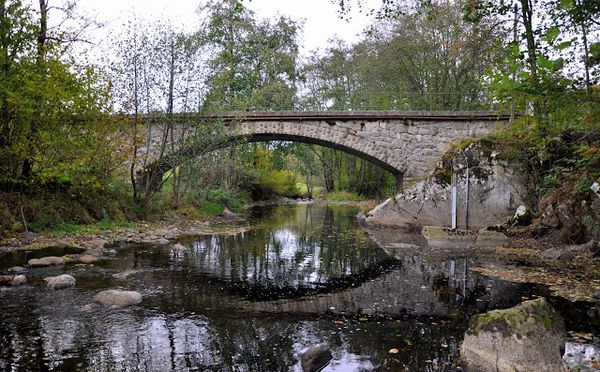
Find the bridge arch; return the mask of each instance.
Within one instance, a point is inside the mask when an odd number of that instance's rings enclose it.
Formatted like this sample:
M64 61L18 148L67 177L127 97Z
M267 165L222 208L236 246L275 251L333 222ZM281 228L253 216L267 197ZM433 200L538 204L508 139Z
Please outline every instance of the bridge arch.
M461 138L477 136L489 133L501 123L507 121L507 116L489 112L393 112L270 112L236 113L228 115L198 116L180 114L174 119L180 127L192 121L196 125L208 125L215 122L224 123L225 134L221 140L211 144L211 150L226 147L243 139L248 142L270 141L277 140L300 142L320 145L345 151L377 165L390 172L401 180L405 177L421 177L426 175L451 143ZM155 187L160 184L164 173L176 166L178 161L195 157L206 151L206 145L192 141L192 145L183 148L175 153L167 155L138 172L138 184L142 187ZM158 131L153 131L154 137L163 135Z

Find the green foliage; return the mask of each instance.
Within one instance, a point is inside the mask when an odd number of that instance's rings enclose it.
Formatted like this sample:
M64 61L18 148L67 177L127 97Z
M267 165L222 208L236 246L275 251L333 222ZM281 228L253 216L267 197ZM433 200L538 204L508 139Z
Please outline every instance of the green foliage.
M364 199L361 196L351 192L345 191L338 191L334 192L331 192L324 194L324 198L329 201L339 202L350 201L360 201Z

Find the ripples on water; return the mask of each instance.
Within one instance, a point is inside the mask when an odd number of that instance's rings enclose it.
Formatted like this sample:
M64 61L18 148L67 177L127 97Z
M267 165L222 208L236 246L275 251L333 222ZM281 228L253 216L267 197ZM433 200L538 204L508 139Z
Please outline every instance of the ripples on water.
M421 249L407 249L391 255L372 241L355 223L354 208L307 205L288 205L258 208L252 211L253 228L242 233L191 237L180 240L188 249L182 252L171 251L168 247L120 246L115 257L93 266L67 264L64 268L31 269L28 274L31 283L23 288L0 288L0 370L45 370L158 371L181 370L224 371L273 371L300 370L298 354L310 346L326 343L332 350L334 359L325 371L392 370L453 370L465 326L465 315L514 305L523 297L534 297L540 288L495 281L470 272L469 267L476 263L473 259L447 256L435 258ZM143 303L136 307L115 309L92 305L92 298L99 290L116 287L140 291L144 296ZM59 273L75 275L78 284L73 289L50 291L43 287L42 277ZM3 263L16 264L22 256L0 257ZM419 243L418 236L402 236L413 243ZM388 354L393 347L401 351L397 354Z

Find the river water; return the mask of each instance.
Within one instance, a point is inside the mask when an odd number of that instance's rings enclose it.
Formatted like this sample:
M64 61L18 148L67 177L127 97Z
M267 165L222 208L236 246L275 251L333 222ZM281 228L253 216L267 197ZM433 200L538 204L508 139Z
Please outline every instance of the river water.
M471 270L484 260L495 258L456 252L451 253L426 250L420 236L387 231L371 232L371 237L356 224L354 207L298 204L255 208L250 213L251 225L212 235L186 237L179 240L188 250L175 252L168 246L121 245L116 247L113 256L94 265L68 264L63 267L28 269L29 284L23 287L0 287L0 370L31 371L43 370L142 371L192 370L197 371L301 371L298 355L311 346L328 345L335 358L323 371L454 371L459 361L458 349L470 315L492 309L512 306L525 299L548 294L544 287L512 283L483 276ZM571 303L558 297L551 301L566 317L568 330L598 334L599 310L590 303ZM144 297L141 305L125 308L108 308L93 303L93 296L101 290L114 288L140 291ZM78 281L74 288L56 291L44 288L43 277L63 273L72 274ZM12 265L21 264L33 255L21 252L0 257L0 273ZM571 340L566 348L585 354L596 351ZM66 254L55 251L35 252L35 255Z

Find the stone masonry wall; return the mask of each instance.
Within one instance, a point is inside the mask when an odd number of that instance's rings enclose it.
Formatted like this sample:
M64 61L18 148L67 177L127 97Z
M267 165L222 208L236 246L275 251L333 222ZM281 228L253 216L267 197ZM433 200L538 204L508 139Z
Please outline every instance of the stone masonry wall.
M441 156L449 147L451 143L466 137L477 137L488 133L498 126L501 121L485 120L429 120L425 117L417 120L281 120L249 121L237 123L229 123L226 128L227 134L234 137L245 136L250 140L285 140L300 141L336 147L371 161L395 173L403 174L407 177L421 178L427 175ZM162 125L153 125L150 136L146 135L150 141L151 153L157 153L163 133ZM177 138L185 128L187 135L191 135L203 125L177 124L174 132Z

